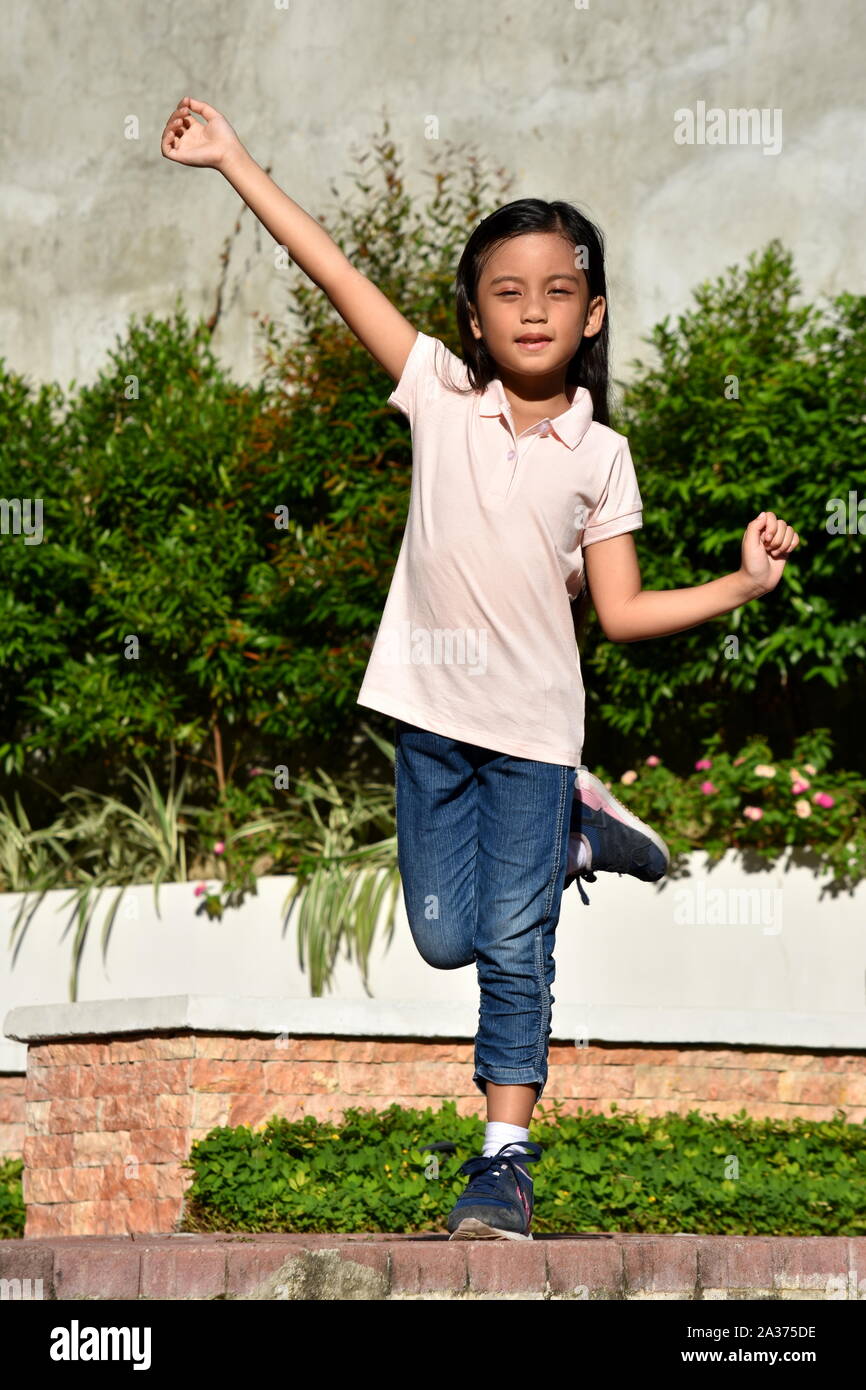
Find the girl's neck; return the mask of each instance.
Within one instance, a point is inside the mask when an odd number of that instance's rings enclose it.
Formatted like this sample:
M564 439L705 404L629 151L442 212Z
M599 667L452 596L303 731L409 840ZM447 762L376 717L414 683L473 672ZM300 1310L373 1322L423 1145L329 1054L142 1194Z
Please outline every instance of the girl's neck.
M527 418L532 416L536 419L555 418L570 408L577 390L576 384L562 381L557 384L546 378L516 381L509 377L500 377L504 392L514 415Z

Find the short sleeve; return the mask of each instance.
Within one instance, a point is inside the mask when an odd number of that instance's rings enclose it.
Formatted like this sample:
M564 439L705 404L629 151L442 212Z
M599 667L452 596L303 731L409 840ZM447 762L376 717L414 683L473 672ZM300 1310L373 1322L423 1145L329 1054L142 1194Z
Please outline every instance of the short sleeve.
M627 440L622 438L613 460L600 500L587 519L582 540L582 547L642 527L642 502L638 487L636 475Z
M432 370L433 350L436 340L431 336L419 331L406 360L401 376L387 399L387 403L396 407L413 423L416 414L419 395L424 389L424 383Z
M387 403L396 407L407 417L413 430L422 409L440 401L446 393L446 377L457 376L459 386L465 379L465 368L460 358L451 352L442 340L419 331L408 355L400 378L387 399Z

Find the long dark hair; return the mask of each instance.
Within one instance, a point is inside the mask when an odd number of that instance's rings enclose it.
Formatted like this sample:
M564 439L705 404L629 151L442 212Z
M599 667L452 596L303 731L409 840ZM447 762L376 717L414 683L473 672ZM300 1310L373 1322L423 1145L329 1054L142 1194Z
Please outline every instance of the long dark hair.
M523 198L504 205L479 222L469 237L458 264L455 280L457 325L470 386L464 390L481 393L498 374L497 366L483 341L474 337L471 328L469 305L476 303L477 286L484 266L495 248L506 240L528 233L559 233L581 252L580 264L588 280L590 301L599 294L607 300L603 236L601 230L573 205L564 201L549 202L535 198ZM606 309L601 329L592 337L584 338L566 367L566 383L586 387L592 399L594 420L609 427L609 309ZM588 610L589 594L585 572L582 590L571 605L576 639L580 644Z

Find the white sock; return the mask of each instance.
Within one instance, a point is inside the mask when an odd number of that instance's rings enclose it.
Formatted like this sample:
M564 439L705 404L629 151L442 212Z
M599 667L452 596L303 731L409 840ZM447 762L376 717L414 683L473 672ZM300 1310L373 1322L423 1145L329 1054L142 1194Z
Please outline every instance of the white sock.
M519 1147L520 1141L529 1141L529 1129L502 1122L494 1122L488 1121L486 1124L483 1151L485 1157L496 1155L507 1143L509 1147L505 1152L515 1156L521 1152Z
M567 874L575 873L586 866L587 860L587 849L583 838L572 834L568 841L568 853Z

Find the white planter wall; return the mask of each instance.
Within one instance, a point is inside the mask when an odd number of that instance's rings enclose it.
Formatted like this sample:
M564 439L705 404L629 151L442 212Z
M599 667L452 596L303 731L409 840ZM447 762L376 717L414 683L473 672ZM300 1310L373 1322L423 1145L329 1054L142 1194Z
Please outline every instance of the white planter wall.
M854 1048L866 1046L866 883L850 895L820 898L821 882L807 866L745 873L740 856L732 851L708 873L704 854L690 855L691 876L651 886L626 877L602 875L587 887L591 905L584 906L574 885L564 894L557 938L552 1036L636 1040ZM373 999L366 997L356 963L340 958L330 994L311 1002L308 975L299 967L296 932L298 904L285 927L285 900L294 880L289 877L261 878L257 895L216 921L201 913L191 883L165 885L160 891L158 917L151 884L126 889L103 962L100 941L102 922L117 890L105 891L94 915L79 968L79 1001L139 999L183 995L297 1001L296 1016L323 1019L321 1031L330 1031L341 1001L361 1001L349 1013L373 1034L384 1005L392 1032L395 1004L406 1003L407 1032L416 1035L427 1004L431 1031L439 1018L459 1016L472 1037L478 997L475 968L441 972L427 965L414 946L400 893L393 944L374 948L369 976ZM14 963L8 945L21 894L0 894L0 1022L13 1007L64 1003L68 998L74 919L70 892L49 893L28 927ZM0 1038L0 1070L24 1070L25 1045Z

